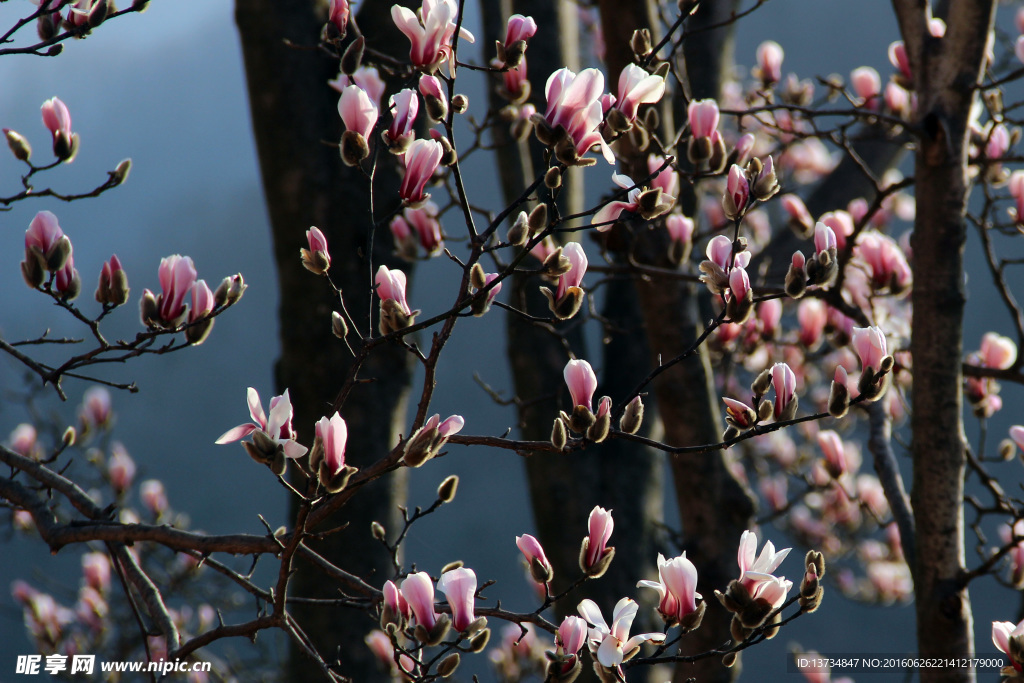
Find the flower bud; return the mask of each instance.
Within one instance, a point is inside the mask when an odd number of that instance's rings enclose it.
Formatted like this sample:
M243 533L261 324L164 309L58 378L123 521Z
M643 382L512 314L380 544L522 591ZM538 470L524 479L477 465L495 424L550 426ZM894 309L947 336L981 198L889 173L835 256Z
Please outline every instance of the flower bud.
M767 368L759 374L751 384L751 389L755 396L759 398L765 395L771 387L772 377L770 368Z
M15 158L21 161L27 161L31 158L32 149L27 139L15 131L4 127L3 131L6 137L8 145Z
M462 93L456 94L451 98L451 107L455 114L463 114L468 108L468 97Z
M72 426L67 427L62 436L62 443L63 447L68 447L73 446L77 438L77 434L75 428Z
M449 678L456 670L460 663L460 656L457 652L453 652L446 657L438 664L437 669L438 674L443 678Z
M596 418L594 423L587 429L586 434L587 438L596 443L600 443L606 439L610 430L610 415L606 414Z
M46 269L51 272L55 272L61 270L67 263L73 252L73 248L69 238L65 235L61 235L53 244L45 255L46 261Z
M480 289L486 286L486 275L483 268L478 261L471 266L470 277L470 282L471 286L477 289Z
M45 280L45 271L42 256L37 250L26 249L26 255L25 260L21 262L21 272L24 280L29 287L33 289L39 288Z
M530 213L527 222L530 232L530 236L532 237L546 228L548 224L548 209L545 203L538 204Z
M567 441L567 434L565 424L561 418L556 418L554 422L550 439L552 444L556 449L560 450L564 449Z
M801 298L806 291L807 283L807 274L804 268L804 258L800 252L796 252L785 279L784 288L786 294L792 298L797 299Z
M631 38L630 45L633 52L637 57L645 57L651 53L653 49L652 37L649 29L643 28L634 31Z
M443 503L450 503L455 497L459 483L459 479L457 475L450 475L444 479L437 489L437 498Z
M450 166L456 163L457 159L457 155L454 148L446 137L443 136L439 136L435 138L442 148L442 155L439 164L443 166Z
M348 45L343 54L340 61L340 71L349 77L360 68L365 50L365 36L359 36Z
M773 406L771 402L767 401L762 401L758 407L758 421L766 421L771 418L773 411Z
M644 406L640 396L636 396L627 405L620 420L619 427L621 431L630 434L636 434L642 424L644 413Z
M732 440L739 436L739 431L734 425L729 425L724 431L722 437L722 442L727 442Z
M332 332L338 339L344 339L347 335L349 330L346 322L341 314L333 310L331 318Z
M544 183L547 188L553 190L558 188L562 185L561 170L558 166L549 168L544 177Z
M486 628L481 631L471 638L469 645L470 651L474 653L481 653L487 646L490 638L491 630Z
M346 130L342 135L340 146L340 152L343 162L348 166L352 167L357 166L364 160L369 157L370 153L368 143L361 133L351 130Z
M1004 461L1008 461L1012 459L1016 453L1016 444L1010 439L1004 439L999 443L998 451L1000 458Z
M386 541L386 531L382 524L376 521L371 521L371 533L374 538L380 541Z
M214 294L214 300L217 307L232 305L242 298L243 293L247 287L241 274L240 273L232 276L225 277Z
M528 226L528 217L525 211L521 211L507 233L507 241L511 244L517 246L523 246L528 240L530 236L530 232Z
M737 662L740 654L736 652L727 652L722 658L722 664L727 668L732 668ZM693 0L680 0L680 5L693 2Z

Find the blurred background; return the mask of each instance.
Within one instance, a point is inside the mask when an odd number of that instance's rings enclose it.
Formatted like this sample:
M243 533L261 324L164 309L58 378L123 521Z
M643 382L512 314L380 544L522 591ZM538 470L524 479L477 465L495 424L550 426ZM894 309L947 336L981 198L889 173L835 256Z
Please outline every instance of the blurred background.
M99 310L92 298L102 263L116 252L126 269L132 289L131 303L109 317L108 337L130 337L140 330L137 303L143 288L158 289L157 268L161 257L177 253L192 256L200 276L213 287L225 276L241 271L249 287L240 305L218 319L210 338L199 348L102 369L108 379L137 382L139 393L112 392L117 419L114 434L140 466L138 478L164 481L172 508L188 514L193 528L216 532L264 533L260 513L273 526L288 523L285 492L267 470L253 463L237 445L214 446L214 439L230 427L248 421L245 387L255 387L266 402L273 394L272 367L278 354L276 281L267 220L253 146L241 55L230 0L154 0L147 12L110 21L85 40L70 41L58 58L7 56L0 59L0 126L20 131L33 144L37 164L50 158L49 136L40 122L39 105L56 94L67 104L82 145L76 161L39 177L36 185L70 193L93 189L120 160L130 156L135 164L127 184L98 198L67 204L47 198L19 202L0 217L0 332L7 341L39 336L84 336L48 299L26 288L19 273L24 231L37 210L53 210L73 244L84 290L78 304L89 313ZM407 562L435 573L447 562L462 558L482 580L498 580L488 593L510 609L531 610L533 601L513 538L533 528L519 456L508 452L458 447L412 474L409 506L431 504L437 484L451 472L462 478L457 501L415 525L405 545ZM887 46L898 37L889 2L868 0L852 5L838 0L774 0L739 27L736 60L748 70L759 42L773 38L787 50L784 71L807 77L843 74L866 64L888 75ZM822 610L787 627L775 641L744 653L745 680L775 678L790 670L787 648L838 653L913 653L914 623L912 606L869 607L851 603L829 590ZM473 373L506 397L511 394L499 311L482 318L462 321L442 362L432 412L464 414L467 433L499 435L515 425L513 411L494 404L473 380ZM0 681L14 678L15 656L33 651L7 586L19 577L58 596L74 592L80 576L78 552L71 547L52 557L39 540L4 532L0 568ZM47 388L29 402L22 369L4 357L0 362L0 440L32 416L56 416L71 425L88 382L65 381L69 402L61 404ZM966 348L975 349L984 331L1012 332L995 299L972 235ZM990 653L990 621L1020 619L1020 598L986 579L973 586L978 652ZM409 303L429 314L445 305L454 276L452 263L442 258L420 264ZM474 155L465 173L474 202L496 210L497 180L486 156ZM1018 387L1005 386L1003 411L990 421L990 450L1020 416ZM0 197L18 192L22 166L0 149ZM464 70L459 79L480 119L485 85L478 75ZM33 10L27 0L0 2L0 26L7 27ZM1005 490L1016 491L1022 479L1019 461L995 467ZM589 191L595 199L608 185L607 169L600 167L589 171ZM478 16L470 1L465 22L482 44L496 37L481 35ZM790 579L799 575L801 548L781 568ZM902 672L853 675L874 680L905 680ZM999 22L1011 33L1013 7L1003 7ZM488 675L483 657L461 672ZM312 442L312 425L296 425L304 441ZM764 529L779 547L789 545L780 533ZM252 646L241 640L228 646L244 651ZM541 28L534 40L555 39ZM985 671L982 680L996 680L996 671ZM71 475L88 466L75 463Z

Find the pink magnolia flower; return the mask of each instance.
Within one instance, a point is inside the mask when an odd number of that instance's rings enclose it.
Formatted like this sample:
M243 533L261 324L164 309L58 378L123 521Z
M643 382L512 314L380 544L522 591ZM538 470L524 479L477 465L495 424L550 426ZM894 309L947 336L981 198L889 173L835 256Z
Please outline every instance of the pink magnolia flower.
M675 169L670 165L662 169L665 163L666 159L658 155L652 154L648 156L648 169L650 173L658 172L651 180L651 187L661 189L663 193L673 197L678 196L679 182L679 176Z
M444 593L451 608L454 628L459 632L463 632L475 621L474 608L477 585L477 577L472 569L461 567L442 574L437 584L437 589Z
M104 593L110 587L111 573L111 566L109 558L106 553L100 552L91 552L83 555L81 560L82 564L83 574L86 584L95 590Z
M612 178L613 182L621 188L629 190L626 201L616 200L606 204L592 217L592 224L596 225L599 232L605 232L611 229L614 221L618 219L623 211L634 213L639 211L639 199L641 191L629 177L618 173L613 173Z
M745 403L728 397L722 399L726 406L727 420L739 429L745 429L753 426L756 415L752 408Z
M855 226L851 215L847 211L840 210L832 212L827 212L820 217L819 221L833 230L835 236L837 249L841 249L845 248L846 238L853 233Z
M350 76L340 72L335 80L327 82L331 87L340 93L347 87L354 84L363 89L374 104L381 102L386 86L376 67L363 65Z
M750 591L751 595L756 597L755 593L760 585L777 578L772 575L792 549L788 548L777 552L771 541L766 541L759 556L757 552L757 539L754 532L747 530L742 533L737 556L737 560L740 571L740 582Z
M1011 622L1002 622L992 621L992 641L996 648L1005 654L1010 655L1010 646L1009 642L1010 638L1017 638L1024 635L1024 620L1016 625ZM1011 657L1010 663L1016 671L1021 671L1021 664L1017 662Z
M578 655L586 640L588 632L587 622L583 618L573 615L569 615L564 618L555 634L556 655Z
M744 268L738 266L731 269L729 273L729 285L731 296L741 301L752 291L750 284L749 277Z
M257 431L261 432L267 437L281 446L286 457L294 459L305 455L308 449L295 440L296 435L292 427L293 410L287 388L282 395L271 398L269 419L264 413L258 393L250 386L247 390L247 399L250 415L255 423L242 424L227 431L214 442L222 444L240 440Z
M1010 216L1019 224L1024 224L1024 170L1020 170L1012 172L1008 183L1008 191L1015 201L1015 207L1009 210Z
M598 69L584 69L578 75L567 68L561 68L550 75L547 81L545 90L547 106L544 118L552 129L562 126L572 140L577 154L581 156L590 150L595 144L599 145L603 157L611 165L615 161L610 149L597 129L603 118L603 110L600 99L604 89L604 76Z
M112 444L110 456L107 461L107 473L112 487L117 494L121 494L131 486L136 472L136 465L124 446L116 441Z
M420 208L407 207L404 211L404 217L416 232L420 244L430 257L442 251L444 244L440 224L438 220L439 210L436 204L428 201Z
M800 301L797 312L800 329L798 334L800 343L809 349L816 348L823 338L825 328L828 322L827 306L818 299L809 299L805 298Z
M764 41L757 47L756 56L760 77L765 84L774 84L781 80L781 70L784 57L784 52L782 47L775 41Z
M144 506L154 514L158 516L164 512L168 507L168 502L164 486L159 480L151 479L141 482L139 492L140 499Z
M72 122L68 108L59 98L53 97L43 103L41 109L43 124L52 135L54 155L61 159L69 161L74 157L77 140L71 129Z
M538 28L536 22L532 17L519 14L513 14L508 18L504 48L506 52L510 51L515 43L521 40L526 41L530 39L536 32Z
M734 163L728 173L726 190L723 200L723 208L728 219L735 220L742 216L747 207L750 196L750 187L744 170Z
M516 537L516 544L526 559L531 568L536 561L549 577L552 571L551 565L539 541L534 536L527 534Z
M831 249L837 249L838 245L836 235L833 229L822 222L817 222L814 228L814 240L816 252L820 254Z
M410 619L412 615L410 606L403 594L398 589L393 581L389 580L385 582L382 592L383 594L385 607L389 608L394 615L399 616L406 620Z
M1011 564L1011 583L1015 586L1020 586L1024 581L1024 539L1024 524L1024 520L1017 520L1012 527L1007 524L1000 525L999 532L1004 544L1013 546L1008 554Z
M345 466L345 452L348 434L346 422L336 411L331 418L323 417L316 423L315 429L316 437L320 439L324 450L324 462L331 475L337 475Z
M586 569L594 566L607 554L612 551L607 545L615 525L610 511L595 505L588 518L588 544L584 559Z
M860 358L863 367L870 367L877 373L880 369L882 359L888 355L886 339L880 328L876 326L864 328L854 327L852 331L852 345Z
M771 369L772 381L775 392L774 416L776 420L784 419L792 419L792 415L786 415L786 410L793 402L795 395L796 377L789 365L785 363L776 363Z
M671 214L665 218L665 224L671 239L676 242L687 243L691 241L694 229L694 223L692 219L680 214Z
M427 432L431 431L436 428L438 431L438 439L433 448L435 451L440 449L447 441L449 437L461 431L465 424L464 418L460 415L452 415L441 422L439 414L435 414L427 419L422 429Z
M570 392L574 406L583 406L590 411L592 404L592 398L597 386L597 380L596 375L591 366L586 360L570 360L564 368L563 375ZM593 523L595 512L591 512L591 519Z
M559 276L555 299L560 300L568 291L572 287L580 288L588 266L588 260L584 249L579 243L571 242L563 247L563 254L569 261L571 265L570 270Z
M38 436L35 427L28 423L20 423L11 433L8 440L9 448L20 455L27 458L39 459L41 454L37 440Z
M697 578L697 570L691 561L687 559L685 553L669 561L659 552L658 561L659 581L642 580L637 583L637 587L653 588L658 592L660 600L658 610L668 624L681 623L684 618L697 610L696 599L703 597L696 592Z
M714 138L719 135L717 128L719 121L719 109L717 103L714 99L692 100L688 108L688 119L692 134L696 138Z
M372 101L366 91L357 85L352 84L346 87L342 92L338 105L338 110L346 129L361 134L365 140L369 141L379 113L377 105Z
M147 301L154 300L156 305L155 311L158 318L157 322L170 328L180 323L185 313L186 306L184 302L185 298L191 291L192 287L196 280L197 274L191 258L176 254L162 259L158 271L159 281L161 285L162 293L155 297L149 289L144 290L143 303L144 308Z
M32 220L25 234L25 250L36 252L42 258L47 270L56 271L62 269L72 252L71 243L60 227L56 216L51 211L39 211Z
M778 299L769 299L758 304L756 315L760 325L760 329L762 336L768 339L773 338L779 329L783 308L781 301Z
M622 662L627 654L643 643L650 641L657 643L664 642L664 634L658 633L639 634L630 638L629 632L639 607L636 602L629 598L622 598L616 605L613 612L611 627L607 624L598 606L592 600L586 599L580 602L578 610L582 617L591 624L588 635L588 645L592 655L604 668L617 668Z
M91 427L103 427L110 423L113 416L110 393L105 387L95 386L89 388L83 395L83 403L78 415L83 423Z
M527 61L525 55L520 58L517 67L507 69L502 75L504 87L504 94L511 102L520 102L528 97L529 93L526 89L528 85ZM505 65L498 60L494 60L491 64L499 68ZM526 117L528 121L529 116Z
M435 626L438 617L434 609L434 587L429 575L425 572L412 573L402 582L401 589L402 595L411 609L415 617L416 623L429 630Z
M433 140L424 140L420 139L411 143L403 158L405 166L405 173L399 191L400 196L409 207L420 208L429 199L430 195L424 193L424 188L437 168L443 156L443 148L441 144Z
M826 468L833 478L837 478L844 473L848 471L847 459L843 442L838 433L832 430L823 430L818 433L817 438L818 444L824 454L825 458Z
M412 312L406 300L406 286L407 282L406 275L399 269L389 269L381 264L374 280L377 285L377 293L381 300L394 300L407 316L411 316Z
M736 162L739 165L744 166L750 158L756 143L756 136L752 133L747 133L740 137L735 146Z
M409 9L396 4L391 7L392 18L398 28L411 42L410 59L413 65L431 73L441 62L453 58L452 43L455 34L458 5L455 0L423 0L420 10L415 13ZM471 43L475 41L474 36L464 27L459 31L460 38Z
M384 135L391 144L401 148L410 143L416 137L414 128L419 106L419 99L415 90L409 89L404 89L390 98L390 107L394 113L392 121Z
M891 64L899 70L903 78L908 82L912 82L912 75L908 56L905 45L902 41L896 41L889 46L888 55Z
M708 259L720 267L723 271L727 272L732 268L744 268L749 264L751 256L750 251L744 251L736 254L734 258L732 253L733 245L732 241L723 235L717 235L710 240L706 249L706 254Z
M328 12L328 22L334 25L342 37L347 33L347 26L350 15L350 6L348 0L330 0Z
M895 291L901 291L911 284L912 272L905 256L899 246L893 239L874 230L868 230L861 234L855 248L855 254L861 257L871 270L871 282L874 287L880 289L888 287Z
M984 335L981 342L980 357L983 365L990 368L1007 369L1013 366L1017 357L1017 348L1015 343L1006 337L990 331Z
M878 96L881 92L881 80L877 71L871 67L864 66L856 69L851 73L851 86L858 97L863 100L863 105L872 109L877 108L878 100Z
M190 289L191 299L191 307L188 313L187 321L191 323L201 320L209 315L215 306L214 294L204 280L201 279L196 281Z
M630 122L635 121L640 104L652 104L660 101L665 92L666 85L663 77L649 73L642 68L634 64L626 64L619 76L616 106Z

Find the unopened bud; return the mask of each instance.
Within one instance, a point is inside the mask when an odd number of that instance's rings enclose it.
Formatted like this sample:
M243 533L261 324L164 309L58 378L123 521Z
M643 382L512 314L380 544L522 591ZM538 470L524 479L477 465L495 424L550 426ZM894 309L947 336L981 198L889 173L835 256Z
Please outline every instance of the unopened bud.
M998 450L999 455L1002 460L1007 461L1011 460L1014 456L1016 452L1016 444L1010 439L1005 439L1000 442Z
M636 396L627 405L620 420L619 427L621 431L630 434L635 434L641 427L644 415L644 406L640 396Z
M460 663L460 656L457 652L453 652L446 657L438 664L437 669L438 674L443 678L449 678L456 670Z
M773 413L773 406L771 402L767 401L764 401L759 404L757 414L758 420L763 422L769 420Z
M232 305L242 298L243 293L247 287L241 273L224 278L215 293L214 296L216 307L221 307L227 305Z
M76 429L72 426L67 427L62 436L62 443L64 447L69 447L75 444L77 436Z
M527 45L525 40L518 40L511 45L506 51L504 45L499 43L504 54L501 59L509 69L518 67L521 63L526 50Z
M791 264L786 276L784 285L784 289L787 295L794 299L798 299L802 297L806 291L807 283L807 275L803 267L795 264Z
M111 173L111 180L114 185L120 185L126 182L132 167L132 160L128 157L120 162Z
M628 119L622 111L616 108L612 108L608 112L605 118L608 126L614 133L622 133L631 130L633 126L632 122Z
M739 656L737 652L729 652L724 655L722 659L722 664L727 668L731 668L735 665L737 661ZM691 2L691 0L680 0L680 5Z
M464 562L461 560L455 560L444 565L440 572L442 575L448 572L453 570L462 568L464 566Z
M645 57L652 52L653 46L650 30L646 28L634 30L631 38L630 45L633 52L637 57Z
M888 373L891 371L894 365L894 357L891 355L885 355L881 360L879 364L879 372L883 374Z
M448 112L448 105L446 100L432 95L423 95L424 103L427 114L433 121L440 122L446 120Z
M483 651L486 648L489 641L491 632L490 629L484 629L478 633L470 640L469 647L470 651L474 653L478 653Z
M347 335L349 330L346 322L341 314L333 310L331 318L332 332L338 339L344 339Z
M31 147L27 139L15 131L4 127L3 131L6 137L8 145L16 159L23 161L29 161L32 152Z
M383 525L376 521L372 521L370 527L371 525L371 533L374 538L380 541L385 541L386 537L386 530Z
M588 428L586 434L587 438L596 443L600 443L606 439L610 430L610 416L606 414L597 418L593 424Z
M50 248L46 255L46 269L51 272L60 271L66 264L73 252L73 248L69 238L63 234Z
M525 211L520 211L517 217L507 234L507 241L511 244L517 246L522 246L529 240L528 216Z
M25 260L20 263L23 279L30 288L35 289L41 286L45 279L45 272L42 257L37 250L30 249L26 249L26 255Z
M468 97L463 94L455 94L451 99L451 109L457 114L463 114L468 108Z
M722 437L722 442L728 442L734 439L739 436L739 431L734 425L729 425L724 431Z
M443 503L450 503L455 497L459 483L459 479L457 475L450 475L444 479L437 489L437 498Z
M340 68L341 72L349 76L356 72L360 68L365 50L365 38L361 35L350 43L343 54L340 63Z
M567 433L565 425L562 419L556 418L554 422L550 439L552 444L557 450L563 450L567 442Z
M528 219L528 225L531 237L538 233L547 227L548 221L548 209L546 204L542 203L536 206L530 213Z
M88 13L88 24L90 28L94 28L100 25L107 17L110 8L108 0L97 0Z
M760 373L751 384L751 389L754 394L758 398L765 395L771 387L772 377L770 369L766 369Z
M652 106L647 108L644 112L643 117L643 125L646 130L652 132L657 131L660 125L660 116L657 108ZM669 62L662 63L667 67Z
M472 286L477 289L480 289L486 286L486 275L482 266L477 262L471 267L470 276L470 282Z
M457 155L454 148L446 137L440 135L436 140L442 146L442 154L440 164L444 166L450 166L457 162Z
M547 188L553 190L558 188L562 185L561 171L559 167L555 166L548 169L544 177L544 183Z
M348 166L352 167L357 166L370 155L368 143L361 133L351 130L346 130L342 136L340 146L340 152L343 162Z

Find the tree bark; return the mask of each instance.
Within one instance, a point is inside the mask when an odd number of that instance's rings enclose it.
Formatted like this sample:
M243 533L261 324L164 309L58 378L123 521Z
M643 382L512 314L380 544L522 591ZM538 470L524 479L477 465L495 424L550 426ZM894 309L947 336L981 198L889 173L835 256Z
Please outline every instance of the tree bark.
M964 249L966 238L968 127L970 110L982 72L985 48L994 20L994 3L990 0L956 0L950 3L947 36L937 40L927 30L926 8L914 2L893 2L911 63L918 99L917 121L920 135L915 168L917 211L913 239L914 300L911 347L913 362L912 416L914 473L912 499L916 525L915 594L919 656L924 657L968 657L974 654L972 615L965 577L963 486L966 461L962 409L962 322L966 298L964 290ZM921 681L974 681L974 670L968 669L921 669Z
M366 258L370 221L369 182L358 170L343 166L337 148L323 143L338 141L341 132L336 93L326 83L337 74L337 63L317 51L288 47L285 40L304 46L316 42L325 19L324 8L305 0L246 0L237 4L236 16L243 47L254 130L272 230L281 294L279 317L282 354L276 369L278 392L289 388L295 411L294 425L307 444L312 440L313 424L329 409L353 361L344 343L332 335L330 317L338 302L327 286L301 266L299 254L307 227L317 225L327 237L332 256L331 277L344 293L346 305L361 329L349 331L353 345L370 330L372 266ZM394 344L376 350L359 374L373 381L358 385L341 411L349 426L348 461L359 468L375 461L395 444L404 420L410 372L406 353ZM328 526L347 524L347 528L312 546L334 563L378 586L393 574L389 556L370 534L370 521L380 521L388 530L400 527L396 506L404 500L405 478L401 471L368 486L357 506L350 506ZM327 662L338 661L338 671L359 681L388 680L362 640L375 623L365 612L297 606L290 611ZM291 584L292 593L305 597L338 598L339 586L301 562ZM383 51L403 45L384 7L373 17L369 11L359 17L371 45ZM374 184L378 215L390 208L396 197L397 175L379 167ZM295 648L288 664L288 681L322 681L322 674ZM389 262L391 247L386 231L378 231L373 248L373 265Z

